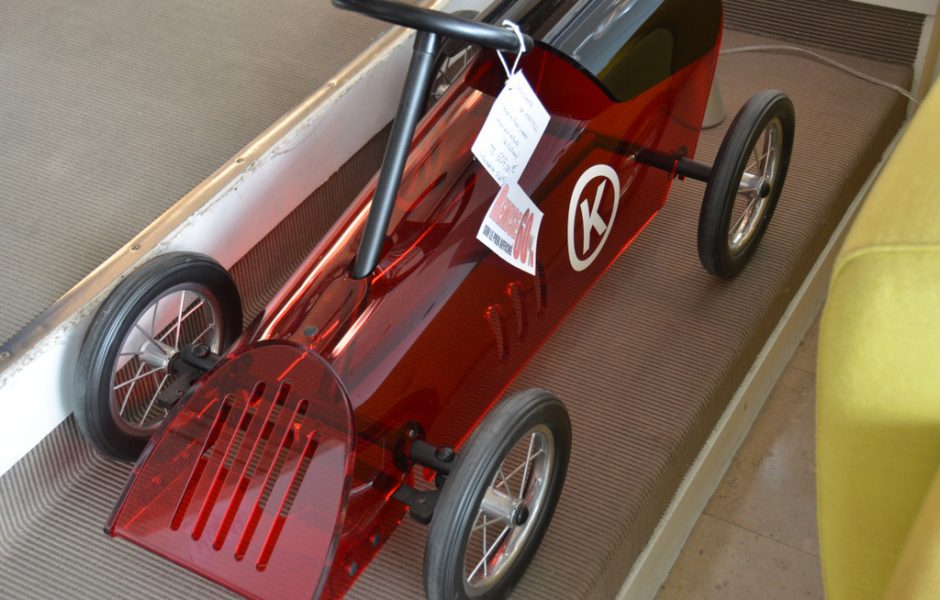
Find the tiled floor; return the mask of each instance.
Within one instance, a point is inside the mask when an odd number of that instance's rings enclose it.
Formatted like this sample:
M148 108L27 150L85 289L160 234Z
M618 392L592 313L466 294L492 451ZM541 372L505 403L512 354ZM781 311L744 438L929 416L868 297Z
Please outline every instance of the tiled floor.
M816 529L815 506L814 417L817 322L808 333L781 377L722 481L693 530L671 573L657 595L657 600L757 599L780 600L823 598Z

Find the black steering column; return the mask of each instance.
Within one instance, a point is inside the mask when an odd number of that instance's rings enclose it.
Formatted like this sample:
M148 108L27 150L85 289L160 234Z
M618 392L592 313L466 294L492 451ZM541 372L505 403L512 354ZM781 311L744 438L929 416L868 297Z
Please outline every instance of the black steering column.
M353 279L364 279L371 275L378 263L416 127L420 119L431 82L435 60L441 46L443 37L451 37L493 49L514 52L531 49L534 45L532 38L524 33L520 36L512 30L390 0L332 0L336 7L361 13L387 22L418 30L412 56L399 105L381 167L367 222L351 274ZM524 47L520 49L520 37Z

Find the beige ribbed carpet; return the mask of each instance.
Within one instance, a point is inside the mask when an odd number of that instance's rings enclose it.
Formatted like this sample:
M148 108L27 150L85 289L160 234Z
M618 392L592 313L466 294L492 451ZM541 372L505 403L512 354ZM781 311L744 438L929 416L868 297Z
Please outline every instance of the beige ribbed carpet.
M546 386L567 402L573 417L575 442L567 484L549 533L514 597L538 599L612 598L661 517L682 478L825 241L901 123L905 108L897 95L795 55L748 54L722 58L721 79L726 104L733 113L752 94L764 88L779 88L792 95L798 114L797 139L789 181L764 242L748 270L732 283L711 279L697 263L695 232L703 184L677 182L667 206L561 327L517 382L517 387ZM96 457L79 438L70 419L0 480L0 589L5 598L67 597L176 598L225 597L226 591L128 544L105 537L100 531L130 469ZM298 260L309 242L308 231L333 218L340 205L321 206L325 198L317 194L234 269L252 307L288 272L272 273L273 264ZM356 599L413 599L422 597L423 528L406 520L350 593ZM361 184L378 161L380 141L367 148L329 184L334 191ZM842 56L853 66L903 85L909 83L910 69ZM720 143L722 131L705 132L699 158L710 159ZM724 47L767 41L752 36L728 33Z
M385 29L381 23L333 8L327 0L275 0L268 2L233 2L222 0L0 0L0 238L4 258L0 262L0 339L1 345L272 123L338 72Z
M857 55L899 65L912 65L917 57L925 16L917 13L851 0L724 0L725 21L728 28L786 40L796 40L803 44Z

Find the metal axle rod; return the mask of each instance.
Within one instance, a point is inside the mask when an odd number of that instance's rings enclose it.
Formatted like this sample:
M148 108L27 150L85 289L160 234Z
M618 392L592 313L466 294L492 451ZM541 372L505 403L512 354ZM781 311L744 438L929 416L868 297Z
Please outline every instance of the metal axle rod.
M639 163L672 173L677 177L688 178L704 182L708 182L712 172L712 166L704 164L680 155L663 154L652 150L642 150L635 155L635 160Z
M675 177L687 178L708 183L711 177L714 167L688 158L681 155L670 155L648 150L642 150L635 155L636 162L661 170L673 173ZM739 193L758 195L765 198L770 192L770 186L765 180L758 176L744 172L739 187Z

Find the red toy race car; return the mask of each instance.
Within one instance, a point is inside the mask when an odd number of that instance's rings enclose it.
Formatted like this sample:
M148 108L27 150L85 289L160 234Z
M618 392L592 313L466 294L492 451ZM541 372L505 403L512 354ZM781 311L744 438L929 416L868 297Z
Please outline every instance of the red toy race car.
M107 527L108 534L125 538L250 598L342 597L406 514L430 526L425 557L425 587L429 599L503 598L532 558L550 522L565 476L573 437L565 406L547 390L531 389L501 399L514 377L584 294L660 210L676 177L708 181L698 232L700 258L708 271L731 278L746 265L768 225L786 176L794 134L793 105L782 92L759 93L738 114L712 168L693 158L716 66L722 29L720 0L658 0L558 2L501 1L479 16L450 15L386 0L334 0L335 5L418 30L412 60L382 169L244 333L238 291L225 270L203 255L167 254L148 262L118 285L95 315L79 355L77 421L88 438L106 454L139 461Z

